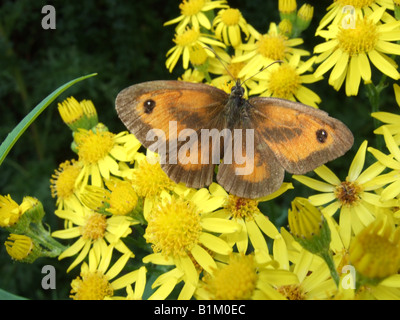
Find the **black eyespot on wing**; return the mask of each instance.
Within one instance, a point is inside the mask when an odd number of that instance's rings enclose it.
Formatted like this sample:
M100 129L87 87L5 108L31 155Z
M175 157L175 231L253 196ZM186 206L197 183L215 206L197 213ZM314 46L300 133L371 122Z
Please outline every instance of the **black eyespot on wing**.
M328 136L328 134L324 129L320 129L316 131L316 136L317 140L321 143L323 143L327 140Z
M144 110L144 112L147 114L153 113L152 112L156 105L156 102L154 100L150 99L146 100L143 104Z

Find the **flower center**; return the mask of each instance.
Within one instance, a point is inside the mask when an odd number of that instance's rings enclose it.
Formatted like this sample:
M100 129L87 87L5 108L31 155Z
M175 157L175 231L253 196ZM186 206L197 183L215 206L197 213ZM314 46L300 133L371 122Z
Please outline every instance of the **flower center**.
M179 199L172 198L170 201L157 205L153 208L148 217L148 226L146 230L145 237L148 243L152 243L153 252L160 252L164 255L169 256L185 256L197 243L202 230L200 223L200 214L196 207L190 202Z
M183 33L175 36L174 42L178 45L183 47L187 46L192 45L197 41L200 35L200 34L197 30L191 29L186 29Z
M378 40L378 34L376 26L371 20L366 18L364 19L357 19L355 28L340 29L337 38L339 42L339 46L343 51L347 53L351 56L356 55L360 53L365 53L371 51L375 46Z
M272 93L274 97L277 97L287 99L293 97L298 90L301 84L301 79L299 75L293 67L287 64L283 64L275 70L271 72L269 79L269 89Z
M138 197L135 192L131 184L125 181L115 183L113 185L108 182L107 187L112 191L109 197L109 201L110 207L108 210L109 211L116 215L126 215L133 211L136 206L138 201Z
M305 295L300 285L285 285L277 288L277 291L287 298L289 300L305 300Z
M259 212L258 206L258 202L255 200L243 198L238 197L234 195L229 195L228 202L226 206L227 209L231 212L233 217L237 219L242 219L246 218L249 219L253 219L253 214L257 212Z
M71 296L69 296L75 300L103 300L105 297L113 295L113 289L106 276L101 273L97 271L98 272L89 272L84 275L82 275L82 279L78 277L72 281L71 286L72 284Z
M224 24L228 26L233 26L238 25L238 24L240 20L240 11L237 9L230 8L225 10L224 10L221 16L221 19Z
M212 277L205 277L205 289L210 292L213 299L220 300L246 300L250 299L256 287L258 276L253 256L246 256L243 255L230 258L230 263L226 266L215 271Z
M342 205L351 206L357 203L360 199L359 194L361 191L361 189L356 182L343 181L340 185L336 187L335 194L336 198L340 201Z
M179 6L182 15L186 16L190 16L198 14L204 6L205 4L205 0L183 0L183 1Z
M338 3L342 6L350 5L356 8L363 8L371 5L377 1L373 0L336 0L334 1Z
M67 199L74 194L75 186L75 181L79 174L81 170L80 165L74 160L71 162L67 160L64 163L60 164L59 169L54 172L56 173L52 175L52 179L50 180L51 186L50 185L52 196L53 198L57 197L61 199Z
M261 36L257 43L258 47L258 52L263 56L272 60L283 60L285 55L286 46L285 45L285 37L281 35L271 35L268 34Z
M85 226L84 224L82 235L83 239L85 239L96 240L104 237L107 226L107 221L106 216L95 212L93 212L89 217L87 220Z
M75 137L76 143L77 141L79 159L83 161L86 164L93 164L106 157L114 146L114 134L110 132L106 131L99 131L95 133L90 130L88 131L80 131Z
M144 160L140 162L138 169L134 169L133 175L131 179L132 180L132 184L136 192L139 197L150 197L158 195L164 190L171 190L174 184L174 182L170 179L168 177L164 171L163 171L158 163L154 164L150 164L148 161Z

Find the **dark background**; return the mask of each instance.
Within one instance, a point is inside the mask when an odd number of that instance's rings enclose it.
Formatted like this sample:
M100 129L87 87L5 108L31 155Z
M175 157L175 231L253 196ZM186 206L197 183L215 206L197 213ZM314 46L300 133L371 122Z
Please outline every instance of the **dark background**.
M46 109L18 141L0 168L0 195L10 194L19 204L25 195L34 196L43 202L46 212L46 221L54 231L62 227L61 221L54 216L55 201L50 197L49 178L61 162L75 157L69 147L71 140L71 132L63 123L56 108L57 103L70 96L74 96L77 100L90 99L94 102L101 122L105 123L113 133L125 130L114 109L114 100L119 91L134 83L158 79L177 79L183 72L181 59L171 75L165 67L165 54L173 45L174 29L175 25L163 27L163 23L180 15L178 6L181 1L163 0L129 1L95 0L75 1L38 1L26 0L10 1L0 0L0 141L4 140L7 135L28 112L56 88L77 77L96 72L97 76L79 83L70 88ZM33 299L67 299L70 288L69 284L79 270L66 276L65 271L72 259L62 261L43 259L38 260L32 265L13 263L7 254L3 243L8 235L0 229L0 288ZM328 85L326 79L310 86L322 99L320 107L347 124L355 135L355 146L345 157L331 162L329 166L341 179L345 178L350 163L361 142L368 138L371 146L375 144L370 106L362 89L358 97L346 97L343 90L337 92ZM240 9L247 21L262 33L266 33L270 22L279 22L278 1L249 1L229 0L229 6ZM308 195L311 191L294 182L297 191L291 191L275 201L260 205L262 209L277 225L286 225L287 210L294 196ZM316 7L312 26L302 36L304 40L303 48L312 52L314 46L324 40L314 36L315 30L331 1L307 1ZM46 263L57 267L57 290L44 290L40 288L41 269ZM44 15L40 12L44 5L53 5L56 10L56 30L43 30L40 24ZM387 88L382 103L382 109L389 111L396 110L392 88ZM305 3L298 0L298 7ZM284 181L292 181L289 175Z

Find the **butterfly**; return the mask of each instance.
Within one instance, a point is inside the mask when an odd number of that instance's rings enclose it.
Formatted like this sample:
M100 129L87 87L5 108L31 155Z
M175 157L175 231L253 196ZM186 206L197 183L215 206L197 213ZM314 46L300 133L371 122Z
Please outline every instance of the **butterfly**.
M216 181L228 192L239 197L255 199L275 192L282 185L285 170L292 174L304 174L332 160L341 156L351 148L354 139L350 130L340 121L331 117L325 112L300 103L278 98L260 97L244 98L244 87L237 81L230 94L208 84L168 80L160 80L135 84L121 91L116 98L116 109L119 117L127 128L134 134L144 147L162 154L161 167L173 181L185 183L187 187L199 188L210 185L214 180L215 168L217 165Z

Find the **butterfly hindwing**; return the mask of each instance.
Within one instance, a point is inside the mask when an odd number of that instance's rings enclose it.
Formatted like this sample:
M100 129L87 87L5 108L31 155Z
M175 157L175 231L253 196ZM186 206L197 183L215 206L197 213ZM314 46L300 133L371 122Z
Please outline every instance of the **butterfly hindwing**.
M350 130L340 121L331 117L324 111L291 101L274 98L253 98L248 101L254 107L250 109L250 117L258 133L269 147L285 170L294 174L303 174L310 171L327 162L341 156L353 146L353 136Z
M232 136L232 146L225 145L225 149L223 162L219 166L217 177L217 182L227 191L238 196L246 198L258 198L275 191L281 186L284 176L284 170L266 143L254 128L250 128L251 123L248 123L248 128L236 129ZM229 147L233 147L230 153Z

